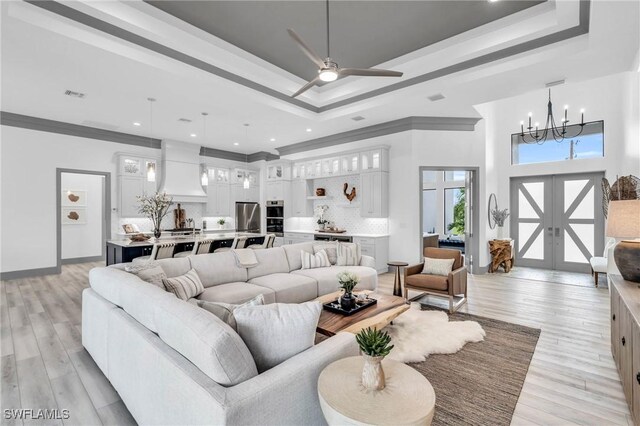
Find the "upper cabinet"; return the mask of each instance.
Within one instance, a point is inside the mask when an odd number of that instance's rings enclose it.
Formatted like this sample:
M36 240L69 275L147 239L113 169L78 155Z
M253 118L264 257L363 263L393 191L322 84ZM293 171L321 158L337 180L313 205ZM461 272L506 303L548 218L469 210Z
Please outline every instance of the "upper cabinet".
M122 217L144 217L138 211L138 197L145 194L151 195L156 193L161 175L158 159L141 157L131 155L122 154L118 156L118 199L119 215Z
M275 162L267 165L266 174L266 180L270 181L291 180L291 167L288 163L284 162Z
M225 217L230 216L230 169L214 167L208 167L207 169L208 185L206 188L207 196L206 215L215 216Z
M340 159L336 157L332 158L322 159L322 176L325 177L337 176L341 174L340 165Z
M350 153L352 154L347 154L340 157L340 166L342 174L355 174L359 173L359 160L360 156L359 153Z
M360 176L360 192L358 193L360 200L360 213L362 217L379 218L384 218L388 217L388 172L376 172L362 173Z
M254 170L235 168L231 175L231 184L237 184L244 185L245 181L245 177L249 182L249 186L259 186L259 178L258 180L259 172Z
M360 155L361 172L380 171L388 171L388 150L380 148L359 153Z

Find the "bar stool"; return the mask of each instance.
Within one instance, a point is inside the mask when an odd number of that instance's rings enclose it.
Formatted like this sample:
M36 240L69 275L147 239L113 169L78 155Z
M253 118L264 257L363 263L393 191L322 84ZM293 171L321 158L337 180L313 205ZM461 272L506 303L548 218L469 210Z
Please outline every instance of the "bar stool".
M231 247L222 247L214 250L214 253L225 252L235 249L240 249L244 248L246 243L247 237L245 236L239 236L235 237L232 243Z
M172 258L174 254L176 246L176 242L166 242L164 243L154 243L151 255L147 256L142 256L134 258L132 262L142 262L146 261L157 260L167 258Z
M276 238L275 234L267 234L266 236L265 234L264 242L261 244L253 244L248 246L247 248L254 249L265 249L272 248L274 244Z
M193 248L191 251L185 251L177 253L172 257L179 258L186 257L192 255L207 254L210 252L211 246L214 240L212 239L204 239L200 240L195 240Z

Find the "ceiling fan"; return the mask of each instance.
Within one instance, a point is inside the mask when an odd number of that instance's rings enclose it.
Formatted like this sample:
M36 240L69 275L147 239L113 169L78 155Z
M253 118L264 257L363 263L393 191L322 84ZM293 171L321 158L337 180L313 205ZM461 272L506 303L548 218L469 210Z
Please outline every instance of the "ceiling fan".
M303 93L321 81L326 82L334 81L340 77L353 75L358 76L402 77L403 73L396 71L368 68L369 69L349 68L340 68L337 63L333 61L330 55L329 24L329 0L326 0L327 56L324 60L308 46L296 32L292 29L287 30L289 34L311 61L318 66L318 75L294 93L291 97L295 97Z

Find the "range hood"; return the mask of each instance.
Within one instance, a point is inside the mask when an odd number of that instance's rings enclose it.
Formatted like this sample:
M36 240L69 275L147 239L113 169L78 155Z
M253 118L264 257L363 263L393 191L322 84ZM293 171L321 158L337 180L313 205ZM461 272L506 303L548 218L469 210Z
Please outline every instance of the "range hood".
M165 192L167 195L172 197L174 202L199 203L205 203L207 200L207 194L203 191L201 183L200 146L183 142L167 140L162 140L162 182L160 186L160 193Z

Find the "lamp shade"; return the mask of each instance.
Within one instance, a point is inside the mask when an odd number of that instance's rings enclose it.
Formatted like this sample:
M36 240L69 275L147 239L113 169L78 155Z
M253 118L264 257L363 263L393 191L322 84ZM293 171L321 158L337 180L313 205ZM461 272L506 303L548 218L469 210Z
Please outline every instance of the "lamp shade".
M640 200L619 200L609 202L607 226L606 227L606 236L616 238L640 238Z

